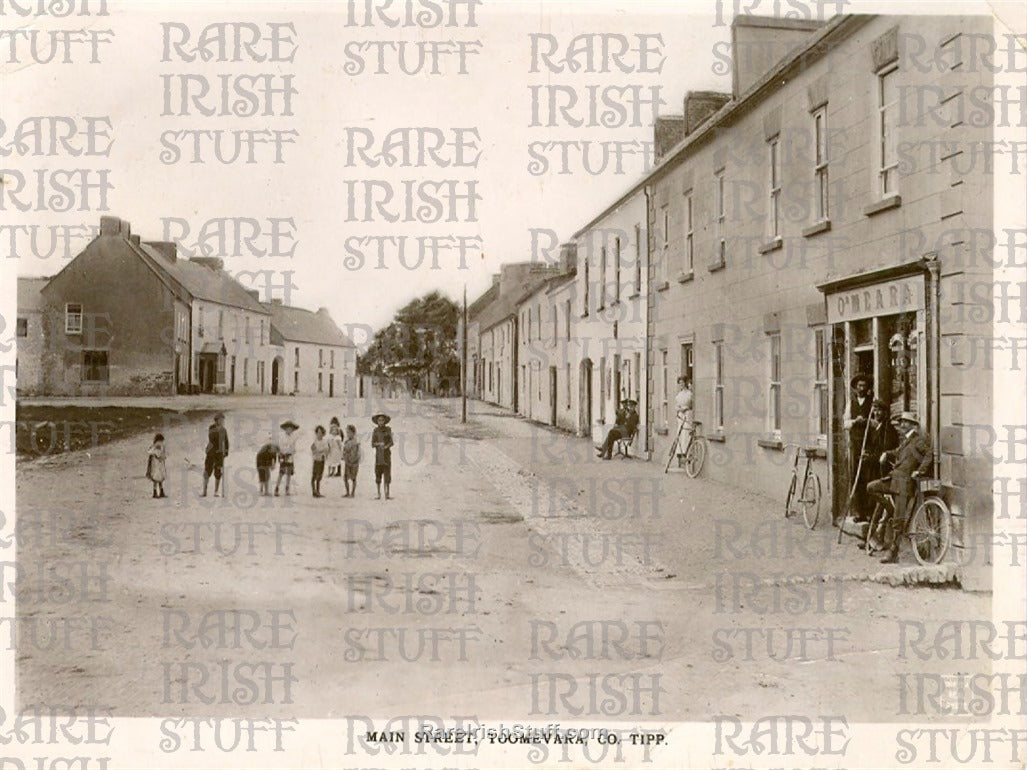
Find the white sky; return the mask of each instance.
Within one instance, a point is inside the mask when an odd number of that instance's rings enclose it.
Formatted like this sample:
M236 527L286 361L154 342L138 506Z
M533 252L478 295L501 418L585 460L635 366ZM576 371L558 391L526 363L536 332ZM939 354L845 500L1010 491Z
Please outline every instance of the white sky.
M465 282L471 300L484 290L501 263L531 258L529 228L551 228L564 240L622 193L642 172L640 157L628 157L624 174L587 175L577 163L572 174L529 174L528 142L561 139L604 141L652 140L651 113L643 109L644 125L613 128L530 127L529 84L569 84L584 98L587 84L661 86L665 113L680 113L685 90L730 90L730 73L714 73L728 40L732 2L723 2L719 23L716 2L614 3L491 2L476 10L477 28L396 29L345 27L345 3L109 3L110 16L33 20L27 28L114 29L113 43L100 46L102 63L77 66L58 64L3 67L3 147L18 121L33 115L110 116L115 141L108 158L7 157L0 160L33 180L34 169L110 168L109 211L17 212L8 200L0 215L4 224L97 224L103 212L126 218L145 240L162 238L161 217L185 217L196 231L207 218L230 216L295 218L298 246L292 259L229 257L229 270L293 270L292 304L313 308L327 306L338 323L380 326L411 298L437 287L457 300ZM415 225L346 222L346 179L476 179L481 197L477 223ZM475 127L480 134L483 153L477 169L347 169L344 130L347 126L370 127L379 137L396 127ZM162 74L206 74L214 84L218 74L294 74L293 117L163 116ZM662 34L665 60L661 74L531 74L529 33L552 33L564 44L581 33ZM162 21L188 23L195 40L204 24L217 21L290 22L295 25L296 57L291 64L162 61ZM161 163L161 135L166 129L296 129L297 143L285 147L285 164ZM480 54L468 56L468 76L407 76L390 57L391 75L347 75L343 47L352 40L481 40ZM481 236L485 257L458 271L456 255L443 256L442 269L405 269L390 255L386 269L346 269L343 243L348 236L409 234ZM970 3L850 3L845 10L971 11ZM21 257L19 275L49 275L59 270L64 260ZM743 2L756 13L773 13L774 2ZM443 72L455 72L455 55L442 59ZM8 257L8 235L0 236L0 253ZM75 60L88 58L80 47ZM20 20L7 16L4 27Z

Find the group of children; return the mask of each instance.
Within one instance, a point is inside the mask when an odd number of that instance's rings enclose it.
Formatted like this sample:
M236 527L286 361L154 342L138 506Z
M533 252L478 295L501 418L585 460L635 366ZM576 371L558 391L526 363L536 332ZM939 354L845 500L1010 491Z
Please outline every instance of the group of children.
M315 429L315 437L310 447L312 458L311 488L313 497L322 498L321 487L326 465L329 477L343 477L345 489L343 497L354 497L362 454L355 425L347 425L344 436L338 418L332 417L328 432L319 424ZM291 481L294 474L298 424L288 419L279 426L282 432L276 444L271 437L256 453L256 464L261 496L269 496L270 474L277 463L279 469L273 495L278 496L284 478L286 495L291 495ZM218 412L208 430L208 441L205 451L202 497L207 495L209 478L213 475L215 479L214 496L224 492L222 485L224 462L229 450L228 434L224 426L224 414ZM372 435L372 446L375 451L375 475L377 499L381 499L383 482L386 499L391 499L391 449L394 443L388 414L376 414L371 418L375 425ZM166 497L162 484L166 478L166 452L164 435L157 433L148 452L146 477L153 483L153 498Z

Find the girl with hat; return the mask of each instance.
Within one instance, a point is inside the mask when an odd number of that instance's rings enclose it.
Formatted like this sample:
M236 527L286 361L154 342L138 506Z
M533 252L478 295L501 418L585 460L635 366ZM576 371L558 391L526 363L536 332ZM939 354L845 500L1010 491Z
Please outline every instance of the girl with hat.
M391 449L394 444L392 430L388 426L391 418L382 412L373 416L372 420L376 426L372 433L371 444L375 451L375 478L377 490L376 499L381 499L381 487L384 480L386 501L391 499L390 493L391 479Z
M274 492L274 496L279 496L279 489L283 476L285 479L285 495L291 495L290 489L291 479L294 472L294 457L296 450L296 438L294 434L299 427L293 420L287 420L280 425L281 430L286 434L278 441L279 453L279 471Z

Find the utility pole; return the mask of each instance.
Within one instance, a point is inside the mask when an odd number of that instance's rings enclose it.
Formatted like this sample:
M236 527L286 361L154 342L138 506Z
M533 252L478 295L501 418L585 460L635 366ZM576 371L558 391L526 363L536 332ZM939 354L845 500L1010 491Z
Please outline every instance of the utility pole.
M467 382L467 291L465 282L463 290L463 301L461 339L461 383L460 387L461 391L461 422L466 424L467 416L467 396L466 392Z

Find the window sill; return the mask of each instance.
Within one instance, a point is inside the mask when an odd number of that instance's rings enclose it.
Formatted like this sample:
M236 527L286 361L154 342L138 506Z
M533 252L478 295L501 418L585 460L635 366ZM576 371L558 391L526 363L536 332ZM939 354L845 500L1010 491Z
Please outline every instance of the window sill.
M610 303L609 307L611 308L619 306L621 303L619 299L617 299Z
M587 312L583 312L582 314L581 312L580 318L585 318L589 317L589 313Z
M758 247L758 254L765 254L782 248L783 240L779 235Z
M688 270L690 271L680 273L677 277L678 283L686 283L694 280L694 270Z
M896 194L884 198L865 207L863 211L864 215L869 217L890 209L899 207L901 204L901 196Z
M825 219L810 226L803 229L802 234L803 237L810 237L817 234L831 230L831 220Z
M712 434L706 437L708 441L722 443L726 443L726 434L722 431L717 431Z
M726 260L719 260L714 262L709 263L707 267L709 272L715 272L724 269L726 266Z
M815 459L827 459L827 451L825 447L817 446L813 447L807 447L807 455Z
M631 294L628 298L629 300L633 300L639 298L641 295L640 291L635 291L635 292Z
M669 434L668 428L662 427L657 427L653 429L657 435L665 436Z
M663 281L663 282L657 285L656 288L657 291L664 291L668 289L669 288L669 284L667 281Z
M757 440L757 445L763 448L779 451L783 451L784 445L780 439L768 438L762 438Z

